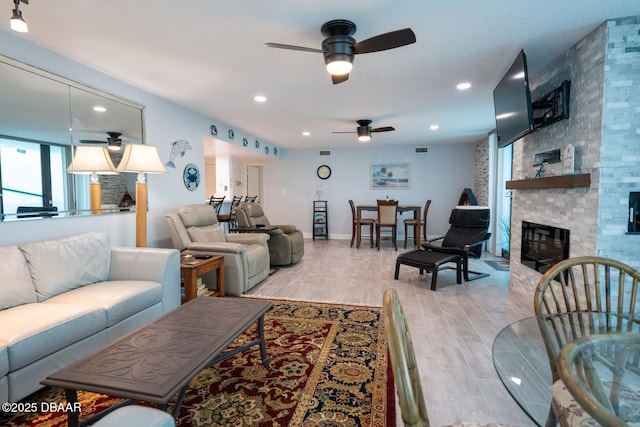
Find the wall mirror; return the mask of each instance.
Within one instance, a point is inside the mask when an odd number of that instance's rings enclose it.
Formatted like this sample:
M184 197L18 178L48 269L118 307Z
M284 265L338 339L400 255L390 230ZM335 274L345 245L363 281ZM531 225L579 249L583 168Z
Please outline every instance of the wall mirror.
M135 178L132 174L100 175L102 194L102 210L90 210L89 175L67 173L67 168L73 161L75 147L86 145L106 147L115 166L119 164L124 145L131 143L144 143L143 107L10 59L0 56L0 174L0 221L11 221L21 219L72 216L129 211L131 203L131 195L135 194Z

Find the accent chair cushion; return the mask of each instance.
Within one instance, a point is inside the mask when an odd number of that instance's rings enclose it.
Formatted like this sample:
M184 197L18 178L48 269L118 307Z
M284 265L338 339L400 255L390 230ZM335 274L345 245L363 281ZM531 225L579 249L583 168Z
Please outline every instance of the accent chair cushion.
M109 275L111 250L108 235L100 232L82 234L70 237L53 240L26 243L18 245L24 255L40 302L58 294L89 284L107 280Z
M0 274L2 281L0 284L0 310L24 304L37 302L37 295L24 256L17 246L0 246Z

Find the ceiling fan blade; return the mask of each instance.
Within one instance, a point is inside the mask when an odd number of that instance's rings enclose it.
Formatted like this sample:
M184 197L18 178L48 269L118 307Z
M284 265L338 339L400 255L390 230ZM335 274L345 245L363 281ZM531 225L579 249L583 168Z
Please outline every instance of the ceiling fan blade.
M104 140L79 140L80 143L89 144L105 144L108 142Z
M384 132L393 131L396 129L390 126L386 126L388 127L381 127L372 129L371 132Z
M334 85L337 84L347 81L349 77L349 73L342 75L332 75L332 81Z
M403 29L375 36L355 44L353 48L355 54L361 54L382 51L399 47L414 43L417 41L414 33L410 28Z
M335 134L354 134L358 132L350 131L333 131L330 133Z
M305 47L285 44L273 43L265 43L264 46L268 47L284 49L302 51L316 53L323 53L323 51L319 49Z

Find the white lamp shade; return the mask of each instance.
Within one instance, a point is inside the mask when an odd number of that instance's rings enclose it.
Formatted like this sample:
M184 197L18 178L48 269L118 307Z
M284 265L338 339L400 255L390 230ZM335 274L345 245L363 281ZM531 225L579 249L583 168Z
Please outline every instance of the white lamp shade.
M107 150L105 147L91 146L79 146L75 148L73 160L67 169L67 172L78 174L90 174L94 173L99 174L116 174L117 172L115 166L114 166Z
M167 171L160 159L158 151L156 146L143 144L127 144L121 160L116 170L120 172L151 173L166 173Z

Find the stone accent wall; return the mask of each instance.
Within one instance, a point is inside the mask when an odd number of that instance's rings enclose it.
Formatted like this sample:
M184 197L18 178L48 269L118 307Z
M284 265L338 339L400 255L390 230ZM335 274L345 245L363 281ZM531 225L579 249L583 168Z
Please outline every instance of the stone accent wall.
M484 138L484 139L477 141L475 145L475 170L474 195L475 195L479 205L484 206L489 206L489 198L488 194L489 188L489 153L488 138Z
M522 233L521 224L523 220L570 229L570 257L596 255L614 258L640 269L640 235L625 235L629 191L640 191L640 64L640 18L629 18L609 21L600 26L547 68L543 75L529 76L536 80L531 80L532 101L545 94L566 79L571 80L570 118L538 130L514 143L513 179L533 178L538 168L532 166L534 154L558 148L562 149L570 142L575 148L575 172L591 174L591 187L575 189L513 190L510 286L532 296L541 274L519 263ZM543 176L562 175L562 162L545 166Z
M598 212L598 174L603 94L603 79L604 71L603 56L606 40L606 26L602 25L547 68L543 75L529 76L533 101L556 87L565 79L571 80L570 118L540 129L515 142L513 146L513 179L534 178L538 168L532 166L535 153L564 148L570 142L575 148L575 171L583 173L591 173L592 182L591 188L536 190L514 190L512 200L510 286L531 295L532 302L535 286L541 277L540 273L525 266L519 262L522 237L521 221L526 221L570 229L570 256L594 255L596 251ZM543 176L558 175L562 173L562 163L546 164Z
M628 207L629 191L640 191L640 17L612 20L607 23L608 37L604 59L605 72L603 120L601 157L599 207L599 220L597 248L599 255L621 260L640 270L640 235L627 235Z

